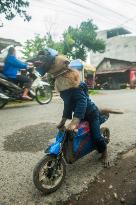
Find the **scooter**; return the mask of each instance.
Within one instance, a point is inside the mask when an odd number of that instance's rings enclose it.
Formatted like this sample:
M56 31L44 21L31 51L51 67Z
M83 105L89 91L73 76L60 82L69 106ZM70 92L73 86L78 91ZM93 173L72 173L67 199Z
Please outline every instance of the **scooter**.
M66 129L59 131L56 137L48 147L45 151L45 156L39 161L34 169L33 174L33 181L37 189L46 195L51 193L57 190L61 185L65 178L66 172L66 164L71 164L88 154L95 150L96 148L92 139L92 134L87 121L82 121L79 125L77 134L71 131L67 131ZM105 127L106 128L101 128L101 132L103 136L105 139L106 143L109 143L110 137L110 133L109 129ZM101 114L100 116L100 120L101 124L108 120L109 115L110 114L106 115Z
M42 76L37 72L35 68L31 69L30 68L28 72L27 70L26 76L28 76L32 83L29 93L30 97L31 95L32 100L36 100L39 104L43 105L49 103L52 99L52 91L50 86L49 83L46 82L42 80ZM8 79L4 75L0 73L0 108L3 108L7 103L15 101L16 102L21 102L25 100L22 97L23 91L23 87L22 85L18 83L16 84ZM25 70L22 70L22 74L24 71Z

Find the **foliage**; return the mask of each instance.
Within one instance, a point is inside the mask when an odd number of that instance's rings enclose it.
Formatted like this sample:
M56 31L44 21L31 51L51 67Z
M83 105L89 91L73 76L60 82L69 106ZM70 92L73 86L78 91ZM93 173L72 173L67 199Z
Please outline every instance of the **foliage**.
M54 41L50 32L46 33L45 40L46 38L46 47L52 48L56 50L60 53L64 53L63 50L63 42L59 41L60 42L56 42Z
M46 39L44 36L43 38L39 36L41 35L36 35L34 39L28 40L26 41L23 47L23 53L24 57L26 60L30 59L38 53L38 52L46 47Z
M25 44L24 49L25 50L24 54L26 58L34 54L37 54L38 51L46 47L50 47L55 49L59 52L63 54L68 56L71 59L80 59L84 61L86 60L88 51L94 51L103 52L105 48L105 44L103 40L97 38L97 32L96 34L97 26L93 24L92 20L88 20L81 23L80 26L75 28L70 26L68 28L63 34L63 39L60 41L54 41L51 34L51 33L48 32L42 39L39 35L35 36L35 39L27 41Z
M18 14L26 20L28 21L32 18L27 14L26 10L28 6L29 8L29 1L27 0L0 0L0 14L4 14L4 17L9 20L11 20Z
M48 47L56 49L58 52L68 56L71 59L78 59L78 58L84 61L86 60L87 55L88 51L93 50L94 52L98 51L99 52L103 52L105 48L105 44L103 40L97 38L97 32L96 34L97 27L91 20L87 20L87 21L82 22L79 27L74 28L70 26L68 28L63 34L63 39L60 41L54 41L50 32L46 33L47 34L43 37L39 36L41 35L36 35L34 39L28 40L25 42L24 49L23 53L26 59L29 59L37 54L39 51ZM48 80L52 86L53 88L54 86L54 80L49 74L48 79ZM90 93L95 95L94 91Z
M38 34L36 35L34 39L28 40L24 43L23 50L23 54L25 59L27 60L34 56L40 51L43 49L48 48L53 48L58 51L58 52L63 53L63 42L55 42L52 37L50 33L48 33L43 37L42 37Z
M64 33L63 35L64 39L64 54L65 54L74 59L78 59L78 58L84 61L86 60L87 56L87 52L91 50L95 52L97 51L102 52L103 52L105 48L105 44L103 40L99 39L97 39L97 32L96 34L97 26L94 24L93 24L92 20L89 20L82 22L79 27L74 28L70 26L68 28Z
M89 89L88 93L89 91L89 95L95 95L99 94L99 91L97 90L93 90Z

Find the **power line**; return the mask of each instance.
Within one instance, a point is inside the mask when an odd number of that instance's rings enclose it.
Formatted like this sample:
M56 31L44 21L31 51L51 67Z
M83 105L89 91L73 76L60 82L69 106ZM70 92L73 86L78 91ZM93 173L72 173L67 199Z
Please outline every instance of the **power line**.
M66 13L71 15L74 16L79 17L77 16L81 17L85 16L89 18L91 18L89 17L93 18L93 16L90 16L86 13L81 13L81 11L79 12L77 12L77 10L72 10L75 12L76 11L76 15L74 12L74 15L71 11L70 13L66 11L65 10L65 6L64 8L63 6L64 9L62 9L60 10L60 6L59 5L55 4L50 4L52 3L48 2L49 4L47 6L48 8L52 8L52 5L56 10L60 11L65 11L65 14ZM107 23L111 23L111 22L108 17L108 19L105 17L97 14L95 13L97 12L92 12L96 14L95 15L97 15L97 19L98 17L102 22L102 17L104 20L105 21L109 22ZM42 8L43 10L43 7L39 7L38 5L38 8ZM59 6L59 10L58 7L58 5ZM90 12L90 9L89 10Z
M111 12L117 15L118 15L123 18L127 19L127 17L111 9L107 7L102 6L102 5L95 2L93 2L89 0L84 0L95 5L100 8L98 9L101 9L102 8L109 12ZM67 3L70 2L72 4L77 6L83 9L88 10L92 12L93 12L91 7L88 7L82 4L80 4L72 0L67 0L69 1L65 0L63 1L66 1ZM114 17L114 20L115 18L117 22L118 20L119 19L114 16L111 18L111 16L108 16L108 20L110 18L112 21ZM95 14L99 12L97 11L96 11ZM102 15L101 16L102 18Z
M86 6L82 4L80 4L72 0L69 0L70 3L77 6L78 7L82 8L83 9L91 11L91 13L95 13L95 16L97 14L98 15L98 11L94 11L94 10L93 11L91 7ZM110 19L113 20L113 18L116 19L116 21L118 21L118 18L115 17L115 16L111 18L111 16L108 16L108 18L107 17L105 17L103 15L99 15L100 16L100 18L105 18L105 21L107 18L108 20ZM64 0L65 1L68 2L67 0ZM125 17L126 19L127 17ZM108 11L107 9L106 10ZM100 6L99 7L100 7ZM101 9L101 8L100 8Z
M118 15L124 18L127 18L126 22L130 21L131 19L132 21L132 18L128 18L125 16L109 8L97 3L90 0L84 0L86 1L95 5L96 5L101 8L105 9L105 10L113 12L113 13ZM73 1L74 0L69 0L70 3L71 1L71 3L76 5L77 6L82 7L82 5ZM83 7L83 8L91 10L87 7L85 6L83 6ZM129 29L131 28L129 27L128 27ZM66 1L68 0L63 0ZM109 20L109 17L108 18Z
M72 13L73 12L70 12L60 8L61 7L57 8L59 7L55 7L55 5L49 4L51 5L47 5L44 9L48 9L49 8L50 9L52 9L52 5L54 7L56 11L63 11L68 14L76 17L83 17L81 15ZM43 7L39 6L35 6L35 8L38 8L43 9ZM47 7L48 7L48 8L47 8Z
M47 2L46 6L47 5L49 7L51 6L52 9L52 6L56 9L58 10L58 5L59 7L59 11L63 11L68 14L74 16L79 17L77 16L82 17L82 15L86 15L86 17L88 17L90 16L84 13L78 12L74 9L72 8L71 10L71 8L69 9L73 12L68 12L68 10L65 10L65 8L68 9L65 7L63 7L64 9L60 9L60 6L58 4L54 4L54 2ZM73 4L81 8L86 10L87 12L90 11L91 8L78 3L72 0L66 1L68 0L63 0L68 3L70 2L73 6ZM93 12L98 15L97 16L97 18L101 19L101 22L103 17L104 21L106 21L110 23L113 23L113 19L109 18L109 15L108 18L104 16L100 15L97 14L97 12ZM129 21L129 19L128 19L124 22ZM87 0L85 1L89 2L91 1ZM107 6L105 9L108 10ZM100 4L99 5L99 7L101 7ZM115 13L117 12L112 11ZM95 3L96 4L98 5L99 4ZM90 17L93 18L93 16ZM126 15L125 18L127 18ZM118 20L117 17L116 20ZM43 8L42 6L41 8ZM75 13L76 11L76 15ZM93 3L94 5L94 2ZM91 12L92 14L92 11Z
M69 12L69 10L65 7L63 6L64 9L61 8L59 4L55 4L58 2L54 3L56 2L49 2L51 1L47 2L48 4L49 6L49 4L56 7L53 8L57 8L60 7L58 8L66 12ZM70 9L70 13L74 14L75 16L78 15L81 17L83 16L80 16L84 13L78 12L77 14L77 11L75 9L71 8ZM85 12L84 15L86 15ZM80 13L81 15L79 15ZM47 1L48 0L46 0L46 1ZM66 9L66 10L65 11L65 9ZM72 11L73 12L71 12L71 11Z
M124 18L128 18L126 16L119 13L118 12L111 9L102 5L103 4L99 4L93 1L89 0L84 0L86 1L90 4L94 4L95 5L101 9L102 8L107 11L109 12L113 12L112 13ZM90 11L90 9L93 9L82 4L80 4L72 0L67 0L69 1L65 0L63 0L69 2L73 4L82 8L84 8Z
M59 6L59 10L61 10L66 11L64 12L74 15L75 16L79 15L77 16L83 17L83 15L87 17L88 17L88 14L83 12L82 13L80 9L80 12L70 7L70 11L73 11L74 13L68 11L66 7L62 7L65 9L60 8L60 5L56 4L53 3L55 2L46 2L48 7L50 8L50 6L52 6L56 9L58 9ZM42 8L43 10L43 7L39 7L38 5L38 8ZM68 3L67 0L66 2ZM99 16L101 15L96 15ZM89 10L90 12L90 9Z
M116 11L115 11L112 9L102 5L103 4L100 4L90 0L84 0L99 7L103 8L103 9L111 12L121 17L126 18L127 18L125 15L121 14Z
M131 20L135 19L136 16L129 18L123 23L124 24L130 21ZM129 3L131 2L127 0L123 0L125 1L130 5L134 5L136 8L136 4L132 3ZM124 16L125 17L124 15L120 14L119 13L115 11L117 13L120 15ZM91 3L91 0L87 0L85 1L90 1ZM96 4L96 3L95 2L95 4ZM101 6L101 5L100 4L100 6ZM108 7L107 8L108 10ZM110 10L111 10L111 9L110 8ZM126 18L127 18L127 17L126 16ZM123 24L121 24L121 25L122 25Z
M123 1L125 1L129 4L135 6L136 8L136 5L132 0L130 4L130 1L126 0Z
M89 8L85 6L84 6L81 4L75 2L71 0L69 0L69 3L70 1L73 5L74 4L79 7L82 8L86 9L90 11L91 8ZM51 2L48 2L48 4L50 4L54 6L58 6L60 5L55 4L51 4ZM77 13L76 14L77 14L80 13L75 10L72 9L74 8L70 9L72 8L69 9L74 10L72 11ZM98 17L102 18L103 16L97 14ZM81 15L85 15L87 14L83 13L80 12ZM66 0L64 0L64 1L68 3L68 1ZM101 5L98 6L101 7ZM106 10L108 10L107 7ZM125 18L127 18L126 15ZM107 19L106 16L105 19ZM96 11L95 14L97 13ZM85 0L87 1L89 0L87 0ZM93 12L92 10L91 12ZM89 2L90 2L91 1L89 1ZM95 2L95 4L96 4L96 3ZM57 7L55 7L55 8L56 8ZM59 7L59 8L60 8L61 7ZM64 8L64 7L63 6L63 8ZM113 10L113 12L114 12L114 11ZM72 14L73 14L74 13L72 13ZM119 15L120 15L120 14L119 13ZM92 17L91 16L91 18L92 18ZM109 19L109 18L108 17L108 19ZM74 14L74 15L75 15L75 14Z
M130 18L124 22L119 25L119 26L123 26L124 25L130 21L135 19L136 17L135 15L134 17Z
M106 8L104 9L109 10L114 13L122 17L127 18L127 20L129 20L128 17L116 11L115 11L112 9L108 7L104 6L101 4L99 4L91 0L86 0L84 1L90 2L94 4L100 6L98 7ZM128 5L135 5L136 7L136 4L132 3L129 2L131 1L124 0L130 4Z

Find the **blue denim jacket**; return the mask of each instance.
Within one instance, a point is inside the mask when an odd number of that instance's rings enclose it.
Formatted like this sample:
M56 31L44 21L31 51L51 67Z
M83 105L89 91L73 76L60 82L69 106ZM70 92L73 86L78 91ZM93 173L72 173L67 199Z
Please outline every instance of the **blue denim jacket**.
M60 92L60 97L63 99L64 103L63 117L67 118L68 119L72 119L72 115L73 113L73 117L80 118L78 119L82 120L89 114L93 111L97 109L96 105L92 102L90 98L89 98L87 85L83 82L81 82L79 87L77 88L71 88L67 90L63 91Z

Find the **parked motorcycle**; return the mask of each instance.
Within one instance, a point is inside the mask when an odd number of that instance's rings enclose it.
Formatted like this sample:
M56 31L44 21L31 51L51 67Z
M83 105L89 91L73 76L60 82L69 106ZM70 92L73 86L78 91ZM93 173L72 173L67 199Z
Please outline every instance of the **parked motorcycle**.
M36 99L37 102L42 105L49 103L52 99L52 91L50 86L48 82L43 81L41 75L37 72L35 68L33 66L33 69L28 69L27 73L26 74L31 80L32 84L30 89L29 94L31 96L32 100ZM11 102L16 101L16 102L20 101L24 101L23 97L22 99L23 90L23 86L18 83L16 84L8 79L2 74L0 72L0 108L2 108L9 102Z
M96 149L96 148L92 139L92 134L90 129L89 128L89 123L85 121L82 121L79 125L77 134L71 131L62 130L64 131L59 131L56 137L57 138L52 141L54 141L45 151L45 155L38 163L35 168L33 172L33 181L37 189L45 194L45 195L53 192L57 190L61 185L64 180L66 173L66 163L69 164L73 163L82 157L90 153L94 150ZM102 134L105 139L106 143L110 142L109 141L110 136L110 132L108 128L101 128L101 130ZM100 118L101 123L103 123L108 119L109 115L101 115L101 120Z

